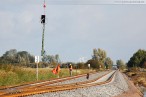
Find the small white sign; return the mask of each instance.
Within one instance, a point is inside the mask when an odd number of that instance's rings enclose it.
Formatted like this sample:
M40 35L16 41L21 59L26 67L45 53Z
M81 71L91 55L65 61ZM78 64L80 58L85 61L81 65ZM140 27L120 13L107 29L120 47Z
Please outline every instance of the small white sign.
M35 63L39 63L39 56L35 56Z
M90 68L90 64L88 64L89 69Z

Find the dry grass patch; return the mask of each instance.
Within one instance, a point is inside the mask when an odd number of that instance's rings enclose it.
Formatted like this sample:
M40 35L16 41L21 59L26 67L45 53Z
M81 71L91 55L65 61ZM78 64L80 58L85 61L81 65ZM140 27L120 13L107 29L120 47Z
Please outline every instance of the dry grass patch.
M146 72L142 72L138 71L136 72L127 72L126 74L133 80L134 84L138 84L146 87Z
M36 78L36 68L25 68L17 66L7 65L0 65L0 86L8 86L13 85L24 84L29 82L33 82L37 81ZM40 68L38 69L39 73L38 77L39 81L52 79L53 78L58 78L58 75L53 74L52 72L53 68ZM61 68L61 70L59 74L60 78L63 77L71 76L69 74L69 69L67 68ZM76 69L73 69L73 76L79 74L81 74L89 72L89 70L87 69L78 69L76 73Z

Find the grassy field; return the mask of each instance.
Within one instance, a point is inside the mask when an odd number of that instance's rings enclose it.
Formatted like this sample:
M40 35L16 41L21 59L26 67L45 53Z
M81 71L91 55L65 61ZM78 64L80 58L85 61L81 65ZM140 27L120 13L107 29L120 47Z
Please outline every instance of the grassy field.
M29 82L35 82L36 80L36 69L34 68L25 68L16 66L8 65L0 65L0 86L8 86L21 84ZM52 78L57 78L58 76L59 75L55 75L52 73L52 69L54 68L39 68L39 81L42 80L48 80ZM61 69L60 73L59 74L60 77L64 77L69 76L69 70L67 69ZM81 69L83 70L79 69L81 70L73 70L73 75L86 73L89 71L86 69Z
M133 80L134 84L138 84L142 86L145 86L146 88L146 71L144 72L137 71L135 72L127 72L126 74Z

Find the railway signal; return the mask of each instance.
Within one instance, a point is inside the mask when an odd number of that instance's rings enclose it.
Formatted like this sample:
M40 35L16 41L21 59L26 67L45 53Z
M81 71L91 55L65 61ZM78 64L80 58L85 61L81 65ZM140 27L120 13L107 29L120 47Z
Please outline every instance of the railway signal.
M44 39L45 27L46 18L45 11L46 5L45 0L44 0L44 4L43 5L44 9L44 13L45 14L41 15L41 23L43 26L42 30L43 28L42 37L42 46L41 55L43 58L45 54L44 45Z

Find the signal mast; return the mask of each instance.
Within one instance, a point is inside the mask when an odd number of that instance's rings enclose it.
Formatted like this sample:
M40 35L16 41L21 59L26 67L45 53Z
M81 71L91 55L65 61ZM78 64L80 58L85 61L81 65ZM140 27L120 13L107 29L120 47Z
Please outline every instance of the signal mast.
M44 13L45 14L41 15L41 24L43 25L42 30L43 28L42 37L42 46L41 55L43 58L45 54L44 45L44 38L45 26L45 21L46 17L45 12L46 5L45 0L44 1L43 7L44 9Z

